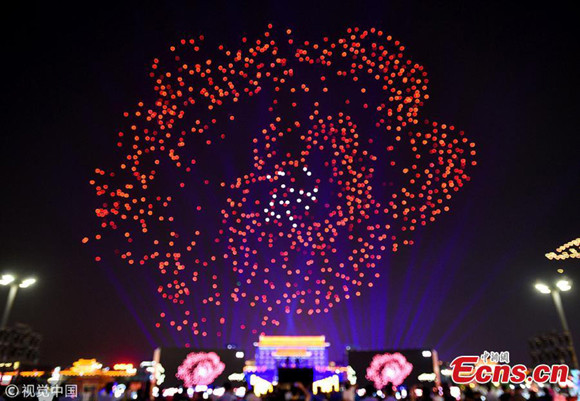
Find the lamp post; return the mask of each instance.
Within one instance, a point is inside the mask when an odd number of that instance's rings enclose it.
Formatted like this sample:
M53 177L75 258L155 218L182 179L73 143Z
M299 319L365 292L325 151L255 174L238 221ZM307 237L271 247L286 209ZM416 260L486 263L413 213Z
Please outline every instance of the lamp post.
M0 285L6 286L10 287L6 304L0 325L0 330L6 327L11 310L16 296L19 288L28 288L36 282L36 278L27 278L20 281L14 276L10 274L3 274L0 278Z
M572 362L573 368L578 369L578 361L571 333L569 329L562 302L560 293L570 291L572 287L572 284L570 280L566 278L561 278L556 281L554 286L550 286L542 282L538 282L534 285L537 291L543 294L551 294L564 332L570 339L570 343L572 354Z

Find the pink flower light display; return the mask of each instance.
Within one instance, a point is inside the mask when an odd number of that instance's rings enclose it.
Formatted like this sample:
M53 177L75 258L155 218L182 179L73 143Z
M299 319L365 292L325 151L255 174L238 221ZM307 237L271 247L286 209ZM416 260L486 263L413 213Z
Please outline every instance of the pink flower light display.
M366 378L374 383L375 388L382 389L390 383L395 386L399 386L409 376L414 366L400 353L397 352L392 354L388 353L375 355L372 360L370 365L367 369L366 374Z
M185 387L193 387L197 385L209 385L224 371L225 365L217 354L213 352L206 353L204 352L193 352L187 355L187 356L179 367L176 376L179 379L183 380Z

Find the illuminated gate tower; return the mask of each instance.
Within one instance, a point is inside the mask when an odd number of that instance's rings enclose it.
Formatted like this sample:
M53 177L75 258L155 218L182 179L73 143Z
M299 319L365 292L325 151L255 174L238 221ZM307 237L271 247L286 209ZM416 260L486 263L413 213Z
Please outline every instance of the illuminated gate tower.
M326 342L324 335L314 336L273 336L261 335L257 343L253 343L256 347L255 361L258 371L275 371L279 368L311 368L315 371L325 371L328 367L328 348L330 344Z

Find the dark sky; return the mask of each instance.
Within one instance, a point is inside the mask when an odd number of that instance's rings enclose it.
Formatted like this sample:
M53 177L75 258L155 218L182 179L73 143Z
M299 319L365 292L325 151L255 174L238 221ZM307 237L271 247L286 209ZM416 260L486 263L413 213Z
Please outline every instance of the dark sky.
M561 266L578 286L563 299L576 344L580 344L580 262L549 262L543 254L580 235L580 159L578 155L579 73L577 12L567 3L548 2L541 8L531 7L529 2L399 1L284 2L238 3L231 1L128 2L110 5L102 3L24 2L2 13L3 84L2 89L3 130L1 136L2 187L0 270L36 274L39 285L18 294L11 321L25 322L43 334L42 361L68 364L80 357L96 357L108 363L149 359L155 344L170 343L171 334L155 331L143 298L152 296L135 281L134 272L110 269L94 263L92 251L81 245L81 238L95 231L94 196L88 182L94 169L110 161L123 111L149 93L148 70L151 60L179 38L203 34L213 43L233 43L244 34L260 33L269 22L299 31L302 38L341 34L348 26L375 27L385 30L404 43L413 59L424 65L430 76L430 98L423 111L427 117L456 123L478 146L478 165L463 193L454 200L453 211L423 233L417 245L402 252L393 261L388 283L369 298L354 302L351 308L363 308L366 301L380 306L376 318L355 313L351 323L339 312L331 314L333 333L324 333L324 325L310 330L328 335L336 343L352 344L359 347L435 346L448 361L460 353L479 353L483 350L510 350L516 359L527 361L527 340L531 335L560 327L551 300L535 293L532 286L537 277L550 276Z

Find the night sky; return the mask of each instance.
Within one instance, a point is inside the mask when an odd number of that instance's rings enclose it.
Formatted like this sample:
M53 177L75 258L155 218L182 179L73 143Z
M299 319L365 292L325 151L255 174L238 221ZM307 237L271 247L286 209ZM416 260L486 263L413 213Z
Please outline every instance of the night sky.
M269 23L299 32L302 38L335 36L354 26L383 29L403 43L412 59L424 65L430 76L430 99L421 112L427 117L455 123L478 145L478 166L471 171L472 180L453 201L452 211L419 233L416 244L390 256L383 283L349 304L336 308L320 322L292 326L292 334L326 334L333 345L332 358L341 359L344 345L362 349L391 349L397 347L435 347L446 361L460 354L478 354L484 350L511 351L513 360L528 362L527 338L560 327L551 299L536 293L532 287L537 278L553 276L560 267L575 281L576 288L562 297L576 344L580 344L580 262L549 262L543 255L580 235L580 163L577 131L579 78L577 13L567 4L548 3L544 9L504 2L359 2L283 2L236 4L232 2L141 2L114 4L23 3L3 13L3 128L1 138L2 186L0 271L37 275L38 284L18 294L10 321L27 323L43 335L42 362L68 365L80 357L95 357L106 363L147 360L157 345L176 345L174 332L154 327L150 286L135 269L94 263L94 250L81 244L82 237L95 233L95 195L88 183L96 167L113 164L116 135L123 123L122 113L143 98L150 98L149 68L152 60L180 38L204 34L209 44L236 43L242 35L259 35ZM254 336L226 339L249 350ZM211 338L197 343L206 346L224 346L226 340ZM229 313L252 313L246 309Z

